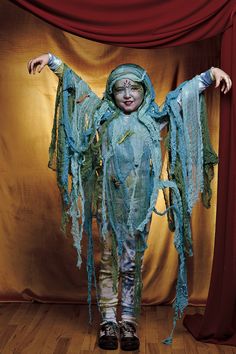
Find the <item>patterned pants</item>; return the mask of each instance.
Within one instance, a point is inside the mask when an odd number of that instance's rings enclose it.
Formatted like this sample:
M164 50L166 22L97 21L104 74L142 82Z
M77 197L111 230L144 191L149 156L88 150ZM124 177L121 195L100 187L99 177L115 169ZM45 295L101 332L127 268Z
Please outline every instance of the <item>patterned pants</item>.
M112 262L113 258L112 251L112 236L110 232L102 244L102 252L99 276L99 306L103 321L108 321L117 322L116 317L118 298L119 278L116 279L114 285L114 280ZM136 323L136 317L134 311L134 293L135 271L135 239L129 235L126 239L123 245L123 252L121 256L117 257L119 274L121 279L121 316L122 320L128 320ZM144 251L142 257L143 260Z

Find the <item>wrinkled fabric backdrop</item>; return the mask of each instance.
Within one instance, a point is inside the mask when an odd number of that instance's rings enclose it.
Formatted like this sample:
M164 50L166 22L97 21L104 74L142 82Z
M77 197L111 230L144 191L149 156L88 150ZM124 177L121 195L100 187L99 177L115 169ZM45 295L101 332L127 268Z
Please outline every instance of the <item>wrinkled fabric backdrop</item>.
M104 89L107 76L114 67L125 62L134 62L145 67L150 75L156 90L158 105L163 102L167 93L183 81L218 64L220 43L219 38L214 38L188 45L171 48L149 50L123 48L97 43L69 34L46 23L5 0L0 3L1 32L0 36L1 86L0 175L1 179L0 190L0 245L1 249L0 266L0 301L29 301L33 300L86 303L87 289L85 264L86 256L86 245L84 241L84 263L81 270L76 269L76 252L72 245L72 239L69 234L66 239L60 230L60 198L57 188L55 174L47 168L50 137L52 126L57 77L47 68L39 75L31 76L27 73L26 64L29 59L49 51L58 56L87 81L95 92L101 97ZM145 255L143 277L144 283L143 304L170 303L174 299L177 268L177 255L173 245L173 235L168 229L165 217L154 216L149 237L149 246ZM213 183L213 196L211 210L205 210L200 203L195 208L192 220L194 255L188 262L190 304L205 304L208 292L212 263L215 227L217 177ZM219 93L211 87L207 92L207 100L209 115L209 124L213 146L218 150L219 104ZM96 257L96 267L99 268L99 236L94 222ZM157 204L158 210L165 210L163 198L161 194Z

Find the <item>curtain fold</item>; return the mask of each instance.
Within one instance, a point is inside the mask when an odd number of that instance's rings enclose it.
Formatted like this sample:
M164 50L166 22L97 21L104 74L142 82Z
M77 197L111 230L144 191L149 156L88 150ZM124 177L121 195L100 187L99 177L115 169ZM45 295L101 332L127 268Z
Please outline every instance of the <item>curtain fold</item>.
M236 345L236 323L235 310L236 288L236 217L236 180L235 147L236 126L235 122L236 80L235 15L236 1L208 1L202 0L195 3L181 0L173 0L166 2L154 0L124 0L114 3L107 0L100 4L99 0L68 1L42 0L33 2L24 0L12 0L12 2L24 8L48 22L62 29L85 38L113 45L141 48L149 48L169 46L175 46L208 38L222 33L221 52L221 66L232 77L233 87L230 94L221 98L220 144L219 142L220 156L215 251L210 290L205 315L201 317L197 316L186 316L185 325L197 339L218 343Z
M68 1L44 0L33 1L25 0L10 0L14 3L31 12L49 23L69 32L84 38L97 41L103 43L122 46L141 48L149 48L159 46L174 46L209 38L222 32L232 24L232 14L234 13L235 1L223 0L208 1L206 0L200 0L196 2L187 2L184 0L156 1L158 0L132 0L128 1L124 0L117 2L93 0Z

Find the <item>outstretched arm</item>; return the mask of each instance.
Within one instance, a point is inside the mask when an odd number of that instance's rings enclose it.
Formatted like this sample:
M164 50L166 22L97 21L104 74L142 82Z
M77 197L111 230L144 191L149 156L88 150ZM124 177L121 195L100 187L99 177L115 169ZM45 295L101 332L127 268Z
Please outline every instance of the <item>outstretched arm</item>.
M77 93L78 97L76 97L76 103L80 104L80 103L84 101L89 102L91 97L92 101L95 96L97 100L101 100L97 96L91 89L85 81L79 76L69 68L67 66L61 59L50 53L46 53L30 60L27 65L29 74L41 73L45 66L47 66L60 78L62 78L64 74L64 69L66 68L70 70L74 79L73 79L71 83L74 88L75 82L80 83L80 86L77 87Z
M229 76L229 75L219 68L218 68L213 67L208 70L204 72L199 75L197 75L198 83L199 94L201 93L207 88L212 85L215 80L215 88L218 88L221 84L221 91L225 94L229 92L232 86L232 82ZM180 111L182 108L182 90L181 90L177 98L178 105ZM168 119L161 124L160 129L163 129L168 123Z
M203 91L215 81L216 83L214 88L218 88L222 83L221 91L225 94L230 90L232 86L232 82L229 76L229 75L219 68L212 67L212 68L205 72L199 75L198 74L199 86L199 90L200 94Z
M47 54L42 54L41 56L34 58L29 61L27 65L29 74L34 74L39 73L43 70L46 65L59 77L61 77L63 72L64 64L59 58L55 56L50 53L45 53Z
M225 94L230 90L232 86L232 82L229 76L229 75L219 68L212 67L212 68L201 74L197 76L199 83L199 93L203 92L206 88L210 86L215 80L215 88L218 88L222 83L221 91Z
M218 68L213 67L205 72L204 72L199 75L197 75L199 86L199 93L201 93L208 87L212 85L215 80L215 88L218 88L222 83L221 91L225 94L230 90L232 86L232 82L229 76L229 75L219 68ZM177 100L181 108L182 104L182 92L180 92L180 93Z

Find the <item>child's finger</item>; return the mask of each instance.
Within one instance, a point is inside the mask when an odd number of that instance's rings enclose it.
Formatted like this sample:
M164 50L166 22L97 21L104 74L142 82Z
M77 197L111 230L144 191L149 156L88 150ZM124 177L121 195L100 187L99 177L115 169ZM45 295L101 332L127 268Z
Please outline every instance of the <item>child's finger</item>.
M227 82L227 86L228 92L230 90L232 86L232 82L230 78L228 78Z
M37 71L39 74L42 69L42 65L43 64L37 66Z
M30 66L31 73L35 74L34 73L34 68L35 62L36 61L32 60Z
M215 88L219 87L221 79L221 77L216 77L216 81Z
M30 60L27 64L27 68L30 75L31 72L30 65L32 60Z
M229 81L227 78L225 81L225 87L224 94L226 94L229 90Z
M224 84L225 87L224 90L224 94L226 94L230 89L232 85L231 79L227 76L224 80L225 80L224 82L225 86Z
M33 60L34 59L30 60L29 65L29 71L31 75L32 73L32 67L33 69L32 64Z
M44 67L46 65L42 64L38 66L38 68L37 72L40 73Z
M38 66L38 62L36 61L37 62L33 62L33 74L37 73L36 72L37 66Z

